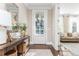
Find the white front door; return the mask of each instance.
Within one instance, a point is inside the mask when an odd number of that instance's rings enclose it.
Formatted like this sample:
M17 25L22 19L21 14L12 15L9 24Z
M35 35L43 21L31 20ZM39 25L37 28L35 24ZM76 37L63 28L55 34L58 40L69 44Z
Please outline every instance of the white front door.
M35 44L46 44L47 40L47 10L32 10L32 43Z

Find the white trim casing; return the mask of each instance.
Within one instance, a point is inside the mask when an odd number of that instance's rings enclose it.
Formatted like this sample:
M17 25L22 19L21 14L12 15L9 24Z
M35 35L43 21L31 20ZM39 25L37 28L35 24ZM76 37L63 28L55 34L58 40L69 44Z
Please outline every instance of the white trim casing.
M35 44L46 44L47 40L47 12L48 14L47 10L43 9L33 9L32 12L32 43ZM37 13L38 12L43 12L44 14L44 34L40 35L34 34L36 33L35 30L35 25L34 27L35 23L35 19L34 16L35 18L35 13Z

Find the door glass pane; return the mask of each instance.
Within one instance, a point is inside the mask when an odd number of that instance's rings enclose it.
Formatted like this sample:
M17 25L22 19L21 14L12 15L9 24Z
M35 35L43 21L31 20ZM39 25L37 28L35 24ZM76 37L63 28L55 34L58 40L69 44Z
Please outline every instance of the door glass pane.
M42 13L38 13L35 15L36 19L35 23L36 27L35 25L36 29L36 34L44 34L44 22L43 17L44 19L44 14Z

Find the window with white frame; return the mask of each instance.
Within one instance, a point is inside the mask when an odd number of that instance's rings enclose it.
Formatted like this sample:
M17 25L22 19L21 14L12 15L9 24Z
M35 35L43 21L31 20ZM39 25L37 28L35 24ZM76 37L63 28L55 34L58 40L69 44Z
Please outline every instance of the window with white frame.
M70 16L69 19L69 32L79 32L79 16Z

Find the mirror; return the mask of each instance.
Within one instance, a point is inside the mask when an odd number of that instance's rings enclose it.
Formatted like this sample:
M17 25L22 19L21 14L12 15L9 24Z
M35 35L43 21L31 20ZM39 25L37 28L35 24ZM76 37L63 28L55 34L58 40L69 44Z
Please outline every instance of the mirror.
M13 25L17 23L18 19L18 13L19 9L17 5L13 3L6 3L6 10L11 13L12 17L12 23Z

